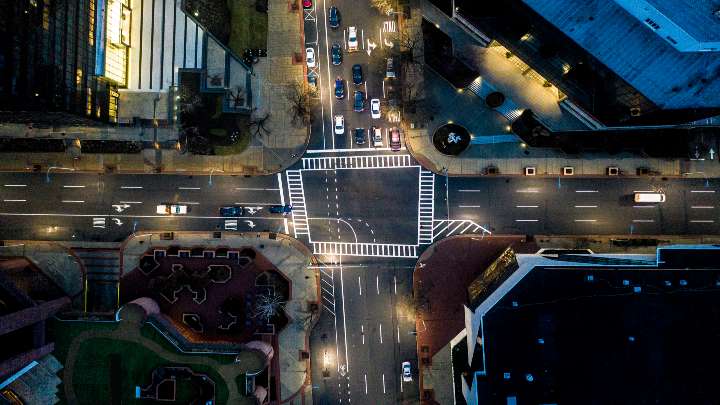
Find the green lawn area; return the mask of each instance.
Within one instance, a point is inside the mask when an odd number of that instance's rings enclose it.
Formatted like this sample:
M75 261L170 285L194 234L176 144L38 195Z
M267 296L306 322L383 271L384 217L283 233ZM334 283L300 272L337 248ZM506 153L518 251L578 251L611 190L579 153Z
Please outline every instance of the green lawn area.
M74 369L74 388L79 404L96 404L107 398L111 398L110 385L110 359L113 354L117 355L120 363L120 374L123 380L118 384L119 392L111 395L120 397L120 404L141 404L156 403L152 401L135 399L135 386L148 384L153 370L158 367L169 365L178 365L167 361L141 345L133 342L103 338L87 339L80 349ZM217 403L227 403L228 391L223 379L210 367L199 365L189 365L194 371L207 374L215 383ZM188 396L190 389L186 387L181 392Z
M228 4L231 14L231 29L229 43L229 47L234 51L237 56L242 57L244 50L248 48L267 48L268 18L267 14L255 11L255 4L254 0L228 0Z
M251 137L247 131L243 131L242 135L239 138L236 142L230 145L224 146L218 145L214 146L215 154L218 155L233 155L242 153L249 145Z

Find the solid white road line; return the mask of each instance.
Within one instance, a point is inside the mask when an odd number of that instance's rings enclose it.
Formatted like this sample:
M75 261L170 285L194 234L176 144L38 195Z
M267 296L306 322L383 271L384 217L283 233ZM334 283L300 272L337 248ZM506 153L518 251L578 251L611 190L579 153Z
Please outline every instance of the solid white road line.
M530 188L531 189L521 189L515 191L518 193L539 193L539 191L538 189L534 189Z
M633 208L648 209L657 208L653 205L634 205Z
M364 374L364 382L365 394L368 394L367 377L367 374Z
M517 205L516 208L538 208L538 205Z
M362 296L362 288L360 276L358 276L358 283L359 291L359 295Z
M25 187L28 185L22 184L5 184L4 187Z
M141 186L122 186L119 188L124 189L143 189L143 187Z
M403 384L402 375L399 376L400 382L400 390L402 394L403 391Z
M515 222L537 222L540 220L536 219L516 219Z
M575 208L596 208L599 206L595 205L575 205Z
M385 375L383 372L382 377L383 393L386 394L385 376Z
M458 190L458 192L480 192L483 190L475 189L462 189Z
M120 218L154 218L177 219L224 219L227 217L217 216L183 215L141 215L119 214L114 214L110 215L106 214L78 214L56 213L27 213L5 212L0 212L0 216L19 216L42 217L56 216L57 217L76 217L80 218L85 217L110 216ZM274 217L262 217L244 216L242 217L235 217L239 219L247 219L256 220L260 219L267 220L279 220L282 218Z
M383 343L382 330L382 325L380 322L379 327L379 339L381 345Z
M83 200L62 200L62 203L85 203L85 201Z
M61 187L66 188L84 188L87 186L83 185L64 185Z
M7 202L25 202L28 200L22 199L5 199L2 201Z
M596 193L599 191L595 190L575 190L576 193Z
M178 187L179 190L199 190L202 188L198 187Z
M182 201L178 202L178 204L193 205L198 205L201 203L197 202L185 202Z
M394 281L394 294L397 294L397 281L395 276L393 277Z
M574 222L597 222L597 220L595 219L575 219Z
M689 192L694 193L715 193L715 190L692 190Z
M397 328L397 342L400 343L400 330L398 325Z
M716 207L712 206L691 206L692 209L713 209Z
M141 204L144 202L140 201L120 201L121 204Z
M713 223L716 221L712 220L692 220L689 222L694 223Z
M651 219L636 219L632 221L635 223L652 223L655 221Z
M344 294L343 268L342 265L342 256L339 256L338 264L340 265L340 273L341 293L343 316L343 330L344 336L345 358L346 372L349 372L348 343L347 345L347 329L345 305Z
M282 189L282 186L280 186L281 188L248 188L236 187L235 190L257 191L281 191ZM279 172L278 175L280 174Z
M376 288L378 296L380 294L379 285L379 276L380 275L376 276Z
M479 208L482 206L478 205L458 205L459 208Z
M362 343L364 346L365 342L364 325L363 326L361 323L361 331Z

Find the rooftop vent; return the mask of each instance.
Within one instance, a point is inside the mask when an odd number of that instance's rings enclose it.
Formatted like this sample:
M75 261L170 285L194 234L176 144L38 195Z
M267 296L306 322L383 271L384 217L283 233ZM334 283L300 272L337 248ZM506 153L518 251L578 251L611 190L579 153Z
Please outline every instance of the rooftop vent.
M714 10L713 14L716 18L720 19L720 9L719 9L715 11Z

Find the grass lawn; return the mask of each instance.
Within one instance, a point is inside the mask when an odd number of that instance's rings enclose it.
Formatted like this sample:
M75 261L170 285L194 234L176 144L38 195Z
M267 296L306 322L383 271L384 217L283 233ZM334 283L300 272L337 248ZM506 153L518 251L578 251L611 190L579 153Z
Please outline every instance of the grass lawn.
M146 338L158 344L165 349L171 352L180 353L174 345L170 342L159 332L153 326L146 324L141 327L141 335ZM235 355L213 354L214 355L196 354L188 354L188 356L206 357L211 358L222 364L230 364L234 363Z
M249 145L251 137L247 131L243 131L242 135L239 138L236 142L230 145L224 146L217 145L213 147L216 155L233 155L242 153Z
M103 400L111 397L110 386L110 370L108 366L111 356L115 354L119 358L122 381L118 384L119 392L111 394L115 397L119 396L121 404L141 404L156 403L152 401L135 399L135 386L149 384L152 370L160 366L169 365L178 365L167 361L141 345L133 342L103 338L92 338L84 342L80 349L74 368L74 390L80 404L97 404ZM217 403L226 403L228 395L227 387L221 377L209 367L196 365L190 365L194 371L207 374L215 383ZM185 395L189 395L191 389L184 388L180 391Z
M244 50L248 48L267 48L268 22L268 17L266 13L260 13L255 10L255 0L228 0L228 4L231 14L231 29L229 42L229 46L235 53L238 57L242 57Z

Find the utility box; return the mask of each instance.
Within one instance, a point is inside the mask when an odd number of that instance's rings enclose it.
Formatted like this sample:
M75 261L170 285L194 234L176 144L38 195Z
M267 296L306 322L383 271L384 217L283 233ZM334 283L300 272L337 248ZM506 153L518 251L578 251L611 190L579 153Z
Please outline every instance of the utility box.
M617 176L620 174L620 170L618 167L612 166L610 166L606 168L606 175L611 176Z
M574 167L570 166L566 166L562 168L562 174L565 176L573 176L574 174Z
M524 168L524 174L527 176L535 176L536 174L536 167L532 166L529 166Z

